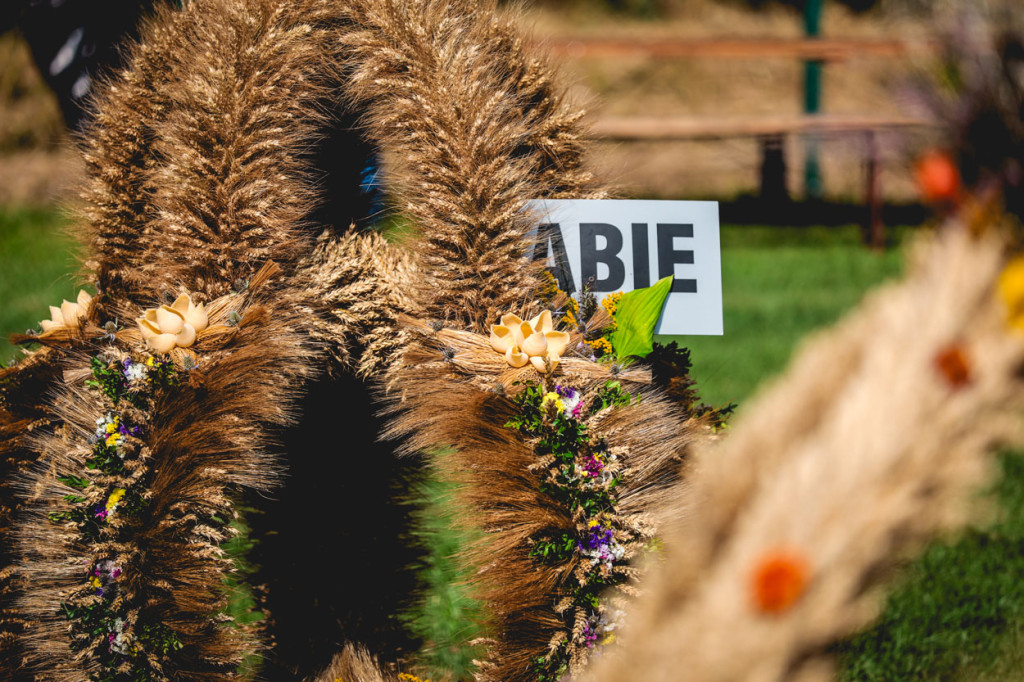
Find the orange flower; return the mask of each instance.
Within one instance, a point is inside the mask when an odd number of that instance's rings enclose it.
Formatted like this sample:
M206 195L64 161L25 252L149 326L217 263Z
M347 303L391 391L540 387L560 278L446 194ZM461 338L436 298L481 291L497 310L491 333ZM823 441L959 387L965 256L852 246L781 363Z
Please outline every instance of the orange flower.
M960 175L955 163L948 153L936 150L930 150L915 164L914 175L922 196L928 203L956 201L960 191Z
M788 610L798 601L805 591L809 580L810 571L808 563L802 554L787 550L777 550L766 554L757 562L752 575L752 595L755 607L765 613L778 615Z
M934 364L937 370L946 380L952 388L959 389L970 383L971 379L970 365L964 349L958 343L941 350L934 358Z

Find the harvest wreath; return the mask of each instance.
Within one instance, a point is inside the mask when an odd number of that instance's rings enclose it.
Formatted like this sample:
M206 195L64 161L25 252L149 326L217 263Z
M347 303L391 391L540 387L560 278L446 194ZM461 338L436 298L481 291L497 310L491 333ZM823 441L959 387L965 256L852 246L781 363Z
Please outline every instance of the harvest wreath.
M4 539L3 672L8 679L219 679L238 674L246 657L262 654L264 676L308 676L326 667L339 642L368 645L384 663L410 662L410 641L389 624L393 614L349 607L323 590L308 602L291 599L311 582L293 569L317 560L273 549L306 532L280 505L261 517L256 493L285 495L331 477L303 475L313 440L330 429L300 397L334 391L347 402L371 399L392 415L385 429L398 443L369 451L399 470L437 445L455 446L461 502L479 510L482 551L490 566L473 582L487 609L489 646L480 676L501 680L548 678L581 667L591 646L611 633L613 608L600 593L606 585L627 589L635 573L629 564L656 527L652 507L678 478L686 448L711 420L688 421L677 405L648 390L650 372L597 358L590 345L601 337L542 313L523 337L523 318L495 345L481 333L503 312L537 309L546 280L529 260L529 199L603 196L582 165L577 112L566 104L543 62L529 56L511 23L469 2L359 0L355 2L198 0L156 11L122 70L99 92L83 149L89 169L81 230L88 278L97 293L54 309L40 332L16 339L40 347L2 373L4 453L15 469L3 478ZM391 198L421 235L407 249L347 226L362 215L362 200L321 202L321 188L353 196L346 184L364 160L326 159L325 151L339 145L380 151ZM268 617L257 626L231 627L225 585L242 577L224 544L240 530L239 505L248 506ZM305 491L301 514L325 515L333 499ZM336 567L342 583L363 579L366 569ZM342 448L335 455L350 467L366 454ZM525 566L523 589L498 584ZM328 541L343 544L358 534L340 528ZM390 501L358 498L370 510ZM324 602L339 615L323 619Z
M535 198L598 198L605 193L583 169L579 115L493 4L459 0L193 0L157 10L123 68L99 91L82 149L89 169L81 226L86 278L97 291L53 309L39 332L15 339L36 346L0 375L0 675L9 680L203 680L245 677L363 681L415 679L415 643L394 622L407 564L381 547L408 544L391 485L424 460L459 486L456 502L478 539L460 555L486 616L479 681L674 679L682 665L694 679L827 679L828 645L872 614L868 592L903 545L957 524L996 444L1022 440L1010 417L1021 407L1024 345L1005 320L1023 299L993 212L979 211L922 247L912 273L804 354L790 374L719 443L720 413L697 405L684 351L650 346L650 300L664 299L666 283L598 305L586 291L569 300L528 258L533 217L523 208ZM338 148L379 151L389 196L418 234L404 246L348 226L365 215L353 186L366 158L332 154ZM248 579L227 546L246 528L265 621L235 626L226 612L229 588ZM338 506L355 503L360 523L346 523ZM901 418L900 433L863 427Z

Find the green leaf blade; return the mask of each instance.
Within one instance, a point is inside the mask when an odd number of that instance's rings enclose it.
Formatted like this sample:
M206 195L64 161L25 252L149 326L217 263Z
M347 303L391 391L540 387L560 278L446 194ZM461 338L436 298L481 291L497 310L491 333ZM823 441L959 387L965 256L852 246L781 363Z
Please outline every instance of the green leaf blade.
M610 339L617 358L621 360L630 356L645 357L653 351L653 342L654 330L672 286L673 277L671 275L660 280L652 286L625 293L619 301L615 315L616 329L611 335Z

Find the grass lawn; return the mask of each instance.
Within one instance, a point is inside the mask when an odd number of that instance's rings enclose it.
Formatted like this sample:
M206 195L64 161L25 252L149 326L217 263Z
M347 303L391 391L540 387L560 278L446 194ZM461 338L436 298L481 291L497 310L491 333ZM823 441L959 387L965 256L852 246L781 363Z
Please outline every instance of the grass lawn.
M1004 514L992 525L933 546L899 578L883 618L874 628L836 648L842 662L844 682L937 679L959 682L1005 679L1021 669L1024 658L1024 591L1017 587L1024 570L1024 457L1008 454L1002 461L1007 474L995 492ZM670 337L693 350L694 372L705 400L714 404L743 403L763 381L781 371L802 337L835 321L871 287L900 273L901 259L898 249L879 254L861 248L857 228L772 228L725 226L722 232L725 335L720 337ZM423 573L426 594L423 606L405 617L409 627L427 642L421 670L435 680L466 679L472 655L462 644L474 635L473 605L459 585L460 576L451 557L460 547L444 502L451 489L437 480L423 482L420 538L433 551ZM0 332L22 332L47 316L48 307L76 294L71 247L61 233L67 222L53 210L0 210ZM16 351L0 340L0 358L6 362ZM247 594L240 593L239 606L245 612Z
M858 230L852 226L840 228L781 228L726 226L722 230L722 267L724 318L724 336L665 336L692 350L694 375L705 401L718 406L732 401L741 404L763 380L781 372L803 335L832 323L858 302L867 289L900 273L902 252L896 248L878 254L860 247Z
M50 317L48 306L53 305L59 306L63 298L74 301L78 290L76 278L71 274L75 268L73 246L64 233L68 221L55 210L25 209L0 209L0 308L0 360L6 365L18 351L6 341L9 333L24 333L27 329L36 327L39 321Z

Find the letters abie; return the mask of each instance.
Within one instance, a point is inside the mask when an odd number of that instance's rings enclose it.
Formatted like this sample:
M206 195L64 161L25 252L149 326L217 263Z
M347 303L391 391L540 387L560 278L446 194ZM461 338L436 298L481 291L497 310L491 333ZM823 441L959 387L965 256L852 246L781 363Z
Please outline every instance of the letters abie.
M673 274L673 286L656 332L662 334L719 335L723 333L719 233L717 203L683 201L539 200L531 203L530 207L538 221L534 259L546 262L563 290L576 293L589 280L596 295L648 287L655 281Z

